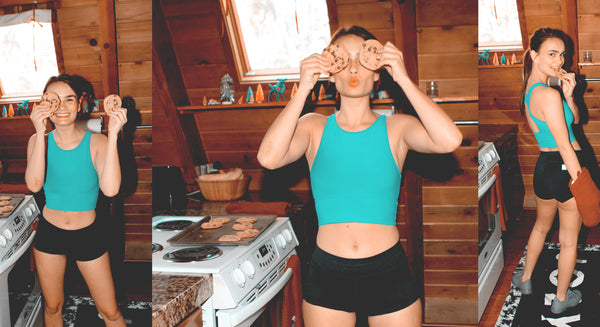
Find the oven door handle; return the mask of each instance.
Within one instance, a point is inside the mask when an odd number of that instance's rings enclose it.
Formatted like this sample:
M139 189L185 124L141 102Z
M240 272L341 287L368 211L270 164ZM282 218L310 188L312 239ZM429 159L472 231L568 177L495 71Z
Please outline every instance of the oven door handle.
M287 268L281 277L263 293L252 302L242 307L217 311L216 314L219 319L219 327L230 327L239 326L245 322L249 325L254 321L263 310L265 306L269 302L281 291L292 277L293 273L291 268ZM252 317L255 319L249 321L245 321Z
M492 184L496 182L497 176L494 174L492 174L488 180L478 189L478 200L480 200L485 193L491 188Z

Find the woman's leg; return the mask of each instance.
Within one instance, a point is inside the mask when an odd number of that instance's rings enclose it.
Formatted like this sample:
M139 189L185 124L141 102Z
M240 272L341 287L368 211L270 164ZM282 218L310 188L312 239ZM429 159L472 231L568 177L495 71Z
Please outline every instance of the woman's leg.
M311 304L303 300L303 318L305 326L310 327L355 327L356 317L355 313L331 309Z
M50 327L63 327L63 322L62 309L64 301L64 280L66 264L66 256L62 255L45 253L33 248L34 257L36 266L37 275L41 286L44 299L44 316L45 326Z
M77 264L87 284L93 299L99 312L102 316L107 327L125 327L126 325L123 317L117 306L113 281L110 268L110 264L108 251L98 258L90 261L77 261Z
M558 202L555 200L545 200L535 196L536 202L537 218L529 238L527 246L527 250L524 271L521 280L525 281L530 279L533 271L544 245L548 231L551 229L557 209Z
M387 326L410 327L420 327L422 324L422 307L421 300L419 299L409 306L401 310L394 312L386 314L374 316L370 316L368 319L370 327L376 327L380 326L383 327Z
M567 290L570 284L573 272L575 267L577 256L577 242L582 220L577 209L575 199L573 198L558 205L560 225L559 230L560 253L558 263L558 279L556 297L561 301L565 300Z

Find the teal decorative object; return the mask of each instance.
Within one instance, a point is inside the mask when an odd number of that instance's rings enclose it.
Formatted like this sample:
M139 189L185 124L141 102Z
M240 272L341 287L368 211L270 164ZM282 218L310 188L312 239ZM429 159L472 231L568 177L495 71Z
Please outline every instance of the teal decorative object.
M484 49L483 53L480 53L479 56L479 64L482 65L489 65L489 53L490 49Z
M246 103L253 103L254 101L253 93L251 87L249 87L248 90L247 94Z
M504 52L501 57L500 63L503 65L507 64L507 62Z
M31 100L24 100L23 103L19 104L18 105L16 116L24 116L29 115L28 110L28 102Z
M8 115L6 105L3 106L2 117L7 117Z
M275 101L279 102L280 100L279 98L280 94L284 102L285 100L284 94L285 90L285 86L284 82L288 79L277 79L278 81L276 84L272 85L268 84L271 90L269 91L267 100L270 102L270 97L272 93L275 93Z

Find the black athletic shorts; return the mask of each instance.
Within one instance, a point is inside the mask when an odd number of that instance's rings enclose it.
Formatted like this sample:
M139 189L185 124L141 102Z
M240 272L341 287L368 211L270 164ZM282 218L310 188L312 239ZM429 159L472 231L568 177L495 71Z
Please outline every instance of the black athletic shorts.
M570 176L559 152L555 150L550 152L541 152L536 164L533 181L535 195L542 199L548 200L555 199L561 202L565 202L573 197L569 187ZM581 150L575 152L582 168L586 167L590 168L588 164L589 160L585 160L583 153Z
M104 230L104 224L100 217L96 217L93 223L83 228L75 230L64 230L53 225L40 215L38 226L33 246L39 251L51 254L63 254L78 261L88 261L96 259L103 255L107 250L106 234Z
M377 255L371 257L358 259L347 259L330 254L317 247L313 253L308 275L303 287L304 298L308 303L332 309L358 313L370 316L380 315L395 312L409 306L419 299L416 286L410 274L406 255L400 242L391 248Z

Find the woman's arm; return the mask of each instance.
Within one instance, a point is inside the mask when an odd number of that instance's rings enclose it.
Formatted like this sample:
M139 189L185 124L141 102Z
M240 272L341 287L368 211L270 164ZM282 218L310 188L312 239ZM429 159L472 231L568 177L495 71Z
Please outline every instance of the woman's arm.
M543 118L547 125L554 139L561 156L572 179L576 180L578 172L582 170L574 150L569 140L569 136L564 114L561 97L559 92L551 88L538 88L532 95L532 105L538 106L538 108L542 108L542 112Z
M326 73L326 68L320 54L314 54L300 62L300 80L298 90L295 96L289 102L273 122L267 131L262 141L258 151L257 158L260 164L267 169L275 169L284 166L297 160L306 153L310 142L310 126L309 121L303 118L299 119L307 97L317 81L321 73Z
M127 109L123 108L119 108L108 114L109 117L108 136L97 135L96 139L98 152L95 165L99 176L99 184L100 188L105 195L109 197L115 196L119 192L121 181L121 173L117 147L118 133L127 121Z
M51 111L49 105L39 104L32 111L30 117L34 126L36 133L29 138L27 150L27 164L25 172L25 181L28 189L34 193L40 191L43 186L45 177L46 159L46 144L45 135L47 118L51 116Z
M406 71L402 53L392 43L388 42L384 47L382 57L380 62L390 74L396 83L400 86L415 109L421 121L419 124L404 124L403 136L409 146L416 151L428 153L446 153L451 152L460 146L462 139L462 134L451 119L438 104L433 101L416 86L410 79Z
M574 123L578 124L580 120L580 116L578 107L575 102L573 98L573 92L576 85L576 78L574 73L568 73L564 70L562 68L557 76L563 81L562 86L563 95L565 96L565 99L574 117Z

